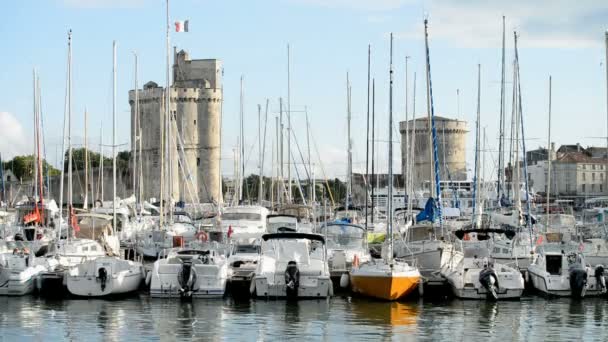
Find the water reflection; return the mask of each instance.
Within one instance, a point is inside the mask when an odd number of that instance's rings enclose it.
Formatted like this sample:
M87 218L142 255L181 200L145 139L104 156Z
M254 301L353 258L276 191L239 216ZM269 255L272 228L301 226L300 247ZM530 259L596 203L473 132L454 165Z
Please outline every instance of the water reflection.
M422 300L398 303L371 301L359 298L335 298L328 300L314 300L289 303L284 301L260 300L237 302L230 300L195 300L189 303L176 300L158 300L144 296L114 301L94 300L75 300L49 301L33 297L0 298L0 328L3 340L74 340L78 341L169 340L203 340L207 341L240 340L260 341L267 340L329 340L333 341L376 340L508 341L514 340L537 341L586 340L607 341L608 337L606 326L606 299L590 298L584 300L528 298L513 302L462 301L458 300L431 302Z

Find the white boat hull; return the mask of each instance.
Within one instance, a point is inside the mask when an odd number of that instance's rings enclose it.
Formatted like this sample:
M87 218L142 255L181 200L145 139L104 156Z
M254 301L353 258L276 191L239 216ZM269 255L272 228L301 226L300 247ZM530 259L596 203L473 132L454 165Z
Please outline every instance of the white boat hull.
M309 277L301 274L297 294L297 298L326 298L331 296L332 288L332 284L329 276ZM287 296L286 285L284 281L284 274L282 273L274 278L278 281L270 283L266 277L262 276L258 276L254 278L255 288L255 293L256 297L273 299L271 298L286 298Z
M73 268L66 274L66 283L68 290L72 295L86 297L98 297L124 294L136 291L141 284L144 278L144 272L143 267L140 263L108 257L98 259L84 263ZM101 269L107 272L104 280L99 274Z

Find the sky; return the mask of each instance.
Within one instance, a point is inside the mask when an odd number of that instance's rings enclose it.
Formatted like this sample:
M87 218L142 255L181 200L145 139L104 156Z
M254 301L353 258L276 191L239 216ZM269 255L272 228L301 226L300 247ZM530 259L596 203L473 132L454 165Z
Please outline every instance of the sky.
M553 77L552 140L558 144L605 145L607 109L604 33L608 27L608 1L539 0L535 1L439 0L172 0L170 6L170 20L190 20L190 33L171 33L171 45L188 51L192 58L219 58L224 64L224 102L222 146L222 171L229 177L233 172L233 155L238 129L240 76L244 77L246 173L257 172L257 105L270 101L265 173L270 174L272 137L280 97L287 98L287 43L291 50L291 89L292 125L300 146L306 154L305 108L309 114L311 133L320 153L312 158L323 163L323 171L316 162L316 176L343 177L346 172L346 73L352 82L352 118L353 167L356 172L365 170L367 91L367 48L372 45L371 73L376 85L376 120L380 171L387 171L388 143L389 34L394 32L394 134L399 120L405 119L405 59L409 56L409 109L414 101L413 79L416 72L416 116L426 115L425 99L423 19L428 18L435 114L468 121L471 131L467 140L467 168L472 169L475 148L473 135L477 98L477 65L481 63L481 126L486 128L486 173L495 174L500 96L502 16L506 17L507 45L507 103L510 103L514 29L518 32L523 106L527 150L548 145L548 76ZM165 0L24 0L3 2L0 29L4 50L0 57L0 151L4 159L33 151L33 107L32 72L35 67L40 75L46 156L57 165L61 154L67 58L67 31L73 30L73 143L84 144L84 109L89 112L88 143L98 150L102 125L104 146L112 143L112 41L117 40L117 141L120 150L129 148L130 112L127 92L134 87L134 51L138 53L140 86L149 80L165 85ZM399 135L393 137L395 173L400 171Z

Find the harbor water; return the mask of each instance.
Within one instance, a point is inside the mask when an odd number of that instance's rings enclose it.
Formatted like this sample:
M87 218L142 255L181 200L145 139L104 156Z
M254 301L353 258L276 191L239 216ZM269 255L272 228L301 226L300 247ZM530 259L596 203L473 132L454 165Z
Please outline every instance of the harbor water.
M608 308L606 300L598 298L580 300L525 297L518 301L499 302L450 300L436 301L417 299L395 303L373 301L357 298L337 297L327 300L309 300L294 302L267 300L256 300L236 302L231 299L181 301L153 299L142 295L129 298L112 300L85 299L51 300L30 296L0 298L0 332L4 341L52 341L61 340L84 341L275 341L279 340L328 341L573 341L608 341Z

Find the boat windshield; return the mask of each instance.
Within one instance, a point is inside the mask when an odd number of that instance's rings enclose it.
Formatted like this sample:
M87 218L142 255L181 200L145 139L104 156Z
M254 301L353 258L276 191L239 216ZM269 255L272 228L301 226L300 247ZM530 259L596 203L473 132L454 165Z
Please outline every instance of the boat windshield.
M259 253L260 249L260 246L258 245L237 245L235 249L235 253L246 253L255 254Z
M365 230L356 227L345 225L330 225L321 227L320 234L326 236L327 240L327 248L360 248L364 246L365 234Z
M262 216L258 213L249 213L233 212L229 212L227 213L223 213L221 217L223 221L224 220L239 220L256 221L260 221Z

